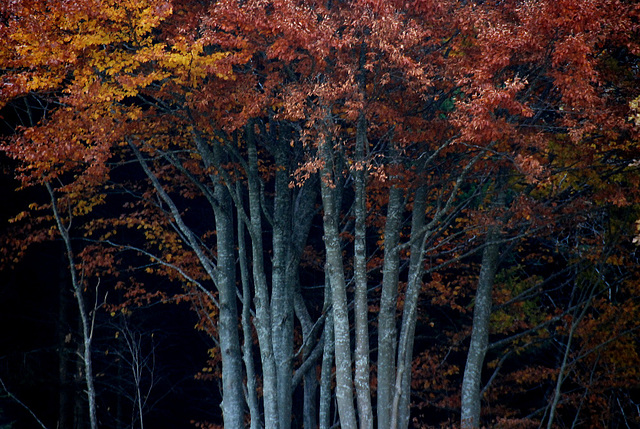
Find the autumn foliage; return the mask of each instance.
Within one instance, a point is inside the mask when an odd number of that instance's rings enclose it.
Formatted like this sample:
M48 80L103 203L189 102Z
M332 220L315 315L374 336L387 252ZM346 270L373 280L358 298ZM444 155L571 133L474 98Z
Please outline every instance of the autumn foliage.
M14 212L3 241L3 263L9 269L36 243L71 236L70 267L78 271L89 302L105 302L99 310L104 318L127 317L156 302L186 303L211 341L210 358L196 378L220 384L222 405L211 402L219 421L193 423L198 427L380 427L632 427L640 423L637 409L640 360L638 353L638 256L634 239L640 199L638 128L640 9L634 2L619 0L443 1L354 1L18 0L0 4L0 114L7 128L0 147L22 190L48 188L47 198L36 197ZM105 407L101 421L113 419Z

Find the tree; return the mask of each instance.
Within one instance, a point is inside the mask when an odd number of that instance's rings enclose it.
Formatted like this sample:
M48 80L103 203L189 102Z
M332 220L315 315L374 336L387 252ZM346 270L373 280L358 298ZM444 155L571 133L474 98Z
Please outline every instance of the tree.
M559 247L553 240L618 205L635 205L632 130L625 119L635 77L621 78L630 65L618 51L634 43L636 8L622 1L570 2L412 2L221 1L210 4L157 0L141 2L21 1L2 6L0 33L9 42L0 48L2 105L42 105L40 118L7 138L2 150L21 164L17 173L24 186L48 185L55 219L26 211L14 218L40 231L19 245L50 238L49 225L56 220L73 267L82 267L85 279L111 278L125 294L122 306L167 299L188 300L213 344L210 361L221 381L224 427L243 427L247 417L252 427L287 428L303 413L305 426L331 427L330 410L333 402L342 428L406 428L410 424L415 349L421 348L417 362L441 347L453 348L467 363L453 407L462 407L462 427L482 425L482 398L509 356L526 349L522 338L561 338L547 331L571 319L547 425L552 426L575 338L592 310L591 294L536 313L527 309L537 298L555 294L554 261L546 258L542 269L524 259L541 254L515 250L538 243ZM469 325L450 323L460 333L427 346L415 343L416 329L429 329L420 315L421 297L429 287L441 294L433 298L445 316L475 314ZM499 323L513 314L541 319L511 328ZM487 352L498 364L486 387L481 387ZM303 380L304 411L294 409L294 394ZM586 232L575 245L602 250ZM543 277L540 293L532 294L522 284ZM122 278L134 265L146 267L130 279ZM581 295L581 282L573 281L572 294ZM335 400L331 394L333 365L335 369ZM526 269L518 280L517 259ZM568 254L561 248L552 252L556 258ZM83 298L80 282L75 296Z

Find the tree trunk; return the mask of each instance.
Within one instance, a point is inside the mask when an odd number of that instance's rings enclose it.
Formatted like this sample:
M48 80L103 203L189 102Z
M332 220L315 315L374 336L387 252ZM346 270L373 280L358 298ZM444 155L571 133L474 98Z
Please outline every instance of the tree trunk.
M399 276L399 251L398 247L400 236L400 228L403 210L402 206L403 200L403 191L396 186L391 186L384 235L384 255L382 289L378 322L378 375L377 406L378 428L389 428L391 424L392 405L394 393L393 387L395 378L396 364L395 360L397 335L396 320L397 297Z
M256 315L254 322L258 336L263 374L263 397L266 429L275 429L279 427L277 371L273 348L271 316L268 289L264 267L264 249L262 237L262 225L257 151L251 129L251 124L247 128L247 146L249 170L248 175L248 186L250 217L252 231L251 235L253 268L253 278L255 290L255 299Z
M496 241L499 236L499 226L491 225L487 234L486 246L483 252L481 267L475 299L473 323L469 350L463 378L461 406L461 428L466 429L478 428L480 424L481 402L481 392L480 388L482 368L487 350L492 302L492 289L496 274L500 251L499 245Z
M392 417L397 428L407 429L409 425L410 415L411 381L411 367L413 355L413 345L417 314L417 303L422 284L424 242L425 230L424 232L427 190L425 186L421 186L415 191L413 207L411 233L412 243L410 249L410 260L407 289L405 293L405 304L403 313L398 352L398 373L396 377L396 382L400 387L394 391L394 413L397 413L397 417Z
M92 364L92 357L91 348L93 328L84 300L84 294L82 286L76 270L74 253L72 249L69 227L65 225L58 211L56 200L53 190L49 183L45 183L51 199L53 213L59 231L64 242L71 278L72 285L80 316L82 337L83 341L81 353L89 410L89 420L91 429L97 429L97 419L96 396Z
M159 197L168 207L175 226L185 238L185 243L193 250L206 273L215 284L219 293L219 315L218 330L222 359L223 387L223 400L222 407L225 426L231 428L242 427L244 414L242 386L238 381L242 378L242 365L237 324L238 320L236 300L234 240L233 233L233 213L229 202L230 196L225 187L216 177L212 177L214 198L217 202L212 205L217 233L217 250L218 254L217 265L207 256L201 247L201 242L192 229L187 226L176 204L164 188L133 141L129 139L128 144ZM202 158L208 168L221 166L219 148L213 145L213 152L204 140L194 134L195 143ZM200 289L213 299L210 290Z
M242 305L241 322L243 334L243 345L242 349L246 375L247 379L246 390L247 403L249 408L250 418L250 429L260 429L260 415L253 350L253 342L251 324L251 296L249 274L245 236L245 225L239 213L237 217L238 245L238 256L240 269L242 289ZM239 202L240 200L240 187L238 181L236 188ZM241 208L237 206L238 213L241 209Z
M316 404L317 396L316 392L318 387L317 375L314 369L304 372L303 384L304 382L303 391L304 395L303 402L303 427L313 429L317 428L317 409ZM294 305L295 313L300 322L303 338L303 361L309 358L313 349L313 345L315 334L312 319L306 307L298 284L294 291Z
M326 315L326 319L322 336L323 338L323 354L321 370L319 406L319 429L329 429L332 427L331 422L332 381L332 371L334 360L334 341L333 318L331 307L331 285L330 280L325 283L324 311ZM328 279L328 275L324 276ZM325 266L325 273L327 269Z
M371 402L369 371L369 344L368 311L366 238L366 173L365 168L366 121L363 113L361 113L358 122L356 141L356 161L358 165L354 173L355 191L355 226L354 259L355 290L354 305L355 340L355 375L354 379L360 429L373 429L373 414Z
M291 388L293 344L293 290L289 287L293 285L287 278L287 257L291 256L289 237L291 233L290 216L291 203L290 198L291 193L288 186L289 178L289 172L286 153L281 148L277 146L275 156L277 168L276 176L273 221L273 255L272 278L271 316L274 358L276 363L277 381L278 418L280 429L287 429L291 427L292 396Z
M329 141L324 141L321 148L324 165L322 169L321 186L321 192L324 212L323 219L327 272L331 287L333 314L336 373L336 398L341 427L345 429L353 429L357 428L355 409L353 399L353 390L350 337L350 328L341 244L338 227L338 210L334 193L335 185L332 174L332 155Z
M316 179L308 179L296 196L291 213L292 217L292 236L290 250L291 254L288 258L287 273L287 278L290 283L289 290L293 290L293 306L295 314L300 322L303 338L303 361L309 358L312 351L317 333L301 292L299 277L299 266L303 250L306 243L315 210L316 193L315 189ZM308 429L316 429L318 425L317 395L318 385L317 374L313 369L304 373L303 381L304 385L303 412L303 428Z
M238 318L236 298L235 264L233 216L226 188L221 184L216 184L214 194L220 205L215 214L215 225L217 233L217 284L219 295L219 315L218 330L222 360L223 403L222 407L225 427L234 428L242 428L244 424L244 399L241 381L243 377L242 364L238 328Z

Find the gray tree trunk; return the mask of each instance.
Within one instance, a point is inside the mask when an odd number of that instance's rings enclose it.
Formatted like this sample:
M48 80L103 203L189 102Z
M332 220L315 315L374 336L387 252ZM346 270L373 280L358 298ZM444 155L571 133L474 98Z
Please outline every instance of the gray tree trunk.
M412 243L410 249L410 260L407 289L405 295L405 304L402 321L398 353L398 373L396 377L399 387L394 393L394 411L398 415L391 419L396 421L396 428L408 429L410 416L411 380L411 365L413 357L413 346L416 321L418 297L422 286L424 239L426 232L424 231L427 193L426 187L422 186L415 191L413 207L411 233Z
M303 402L303 427L314 429L318 426L316 401L318 384L317 375L314 369L304 372L303 384L304 383L303 391L304 395ZM294 290L294 307L295 313L300 322L303 336L303 360L309 359L313 348L315 334L314 329L314 324L304 302L299 285Z
M321 146L322 156L324 163L321 173L321 193L324 211L323 220L327 272L331 287L331 292L333 311L334 338L336 373L336 398L341 427L345 429L357 429L355 406L354 408L349 316L341 245L338 227L338 209L334 192L335 184L332 173L333 159L329 141L324 141Z
M254 140L249 130L247 141L248 163L249 168L248 187L250 215L253 268L253 277L255 292L255 298L256 316L253 321L257 331L263 372L263 398L266 429L275 429L279 427L277 371L273 348L271 316L268 289L263 259L264 251L262 236L262 227L260 193L257 152Z
M354 379L360 429L373 429L373 413L371 401L369 365L369 340L368 317L367 273L366 236L366 168L365 164L366 124L364 114L361 113L358 122L356 141L356 162L360 164L359 168L353 173L355 185L355 230L354 253L355 292L354 303L355 343L355 374Z
M236 382L243 376L237 323L238 319L236 302L235 265L232 212L229 202L230 197L224 185L216 178L212 177L216 204L212 204L217 232L218 262L217 266L205 253L201 247L200 241L193 231L185 223L176 204L164 189L135 144L129 140L129 145L161 200L167 205L175 226L185 238L185 243L193 250L206 273L213 281L219 293L219 322L218 331L222 356L223 390L223 398L222 409L225 426L230 428L243 427L244 409L244 400L241 383ZM205 164L208 168L221 165L219 158L219 148L213 145L213 153L205 142L196 135L195 142ZM201 289L212 299L210 291Z
M291 234L290 212L291 206L289 184L289 172L286 153L280 147L276 147L275 156L277 168L276 176L273 221L273 254L272 277L271 314L273 348L277 374L277 383L278 417L280 429L288 429L291 425L292 397L291 387L292 373L293 338L293 295L292 284L287 277L287 258L291 255L289 238Z
M249 274L245 236L245 225L239 213L242 207L237 207L238 212L237 219L238 243L238 256L240 269L242 289L242 305L241 322L243 333L243 345L242 349L246 375L247 379L246 391L247 403L249 408L250 418L250 429L259 429L261 420L259 406L254 359L252 331L251 326L251 296ZM240 187L236 186L239 202L240 200Z
M379 428L389 428L391 424L392 407L396 369L396 363L395 359L397 334L396 321L397 296L399 276L399 251L398 246L400 238L400 231L403 209L403 191L396 186L391 186L384 235L384 255L382 289L378 322L378 365L377 412Z
M218 330L222 361L223 402L222 407L225 427L234 428L242 428L244 424L244 399L242 384L237 381L243 378L243 373L238 328L238 316L236 298L235 251L233 220L230 198L224 185L216 184L214 194L220 205L215 214L215 225L217 233L217 276L216 280L218 291L219 313Z
M481 392L480 388L482 368L487 350L492 302L492 291L500 253L499 245L496 241L499 235L499 226L492 225L487 233L486 246L483 252L481 267L475 299L473 323L469 350L463 378L461 406L461 428L466 429L478 428L480 424L481 402Z
M295 314L300 322L303 338L303 360L309 359L312 351L317 333L312 318L306 306L301 291L299 279L299 266L315 212L315 206L317 194L315 177L306 181L295 197L292 210L292 236L290 250L291 254L288 259L287 272L287 278L290 283L289 290L293 290L293 305ZM317 373L313 370L304 372L303 403L303 424L305 429L316 429L318 425L317 393L318 387Z
M84 291L76 270L74 253L72 248L69 227L65 225L59 212L55 196L52 188L49 183L46 183L46 187L49 193L52 205L52 209L56 224L64 243L70 272L72 285L80 316L82 336L83 337L82 354L82 361L86 386L86 390L89 407L89 420L91 429L97 429L98 425L97 420L96 395L94 384L93 367L91 348L92 341L93 327L92 323L89 319L89 315L84 300Z
M321 370L319 408L319 429L330 429L332 426L331 422L332 382L332 371L334 360L334 342L333 319L332 311L328 309L323 335L323 354ZM328 282L325 287L325 294L330 295L330 285Z

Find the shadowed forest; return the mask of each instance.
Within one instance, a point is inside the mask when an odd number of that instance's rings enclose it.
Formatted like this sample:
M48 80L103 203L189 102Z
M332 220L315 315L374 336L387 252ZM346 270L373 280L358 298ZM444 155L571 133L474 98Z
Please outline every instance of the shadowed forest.
M640 428L640 7L631 0L349 0L10 0L0 4L0 429L225 429Z

